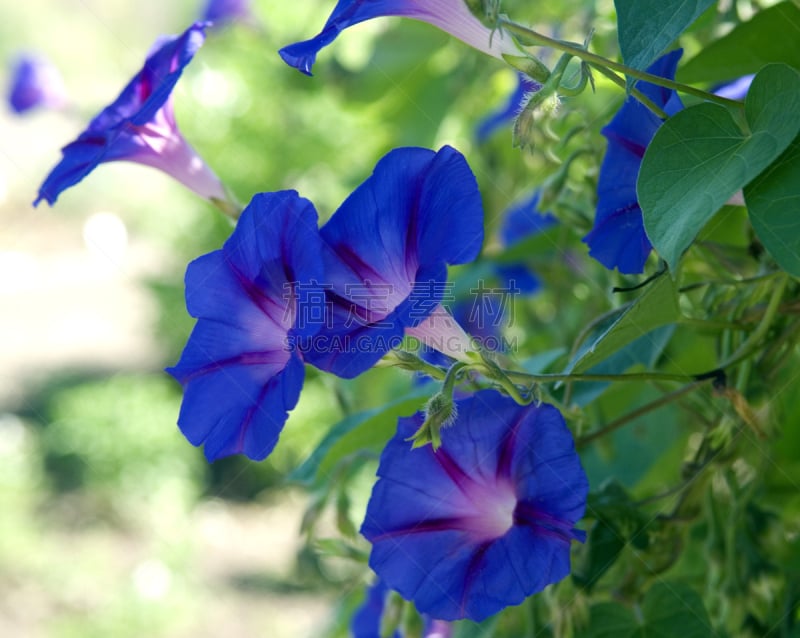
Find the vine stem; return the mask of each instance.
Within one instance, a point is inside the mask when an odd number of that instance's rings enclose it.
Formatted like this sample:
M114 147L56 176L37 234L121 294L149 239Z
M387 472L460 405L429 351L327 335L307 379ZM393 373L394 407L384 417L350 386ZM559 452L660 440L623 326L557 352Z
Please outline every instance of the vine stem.
M668 119L669 115L661 108L637 89L633 88L630 93L641 103L658 117L664 120ZM610 69L597 65L590 65L596 70L608 78L623 90L627 89L625 80Z
M714 102L727 108L742 109L743 103L712 94L703 90L639 70L592 53L578 45L552 38L516 23L503 16L498 16L498 25L525 40L530 40L541 46L550 47L559 51L573 55L595 67L601 67L622 73L627 76L678 91L707 101Z
M503 370L504 374L511 380L519 384L534 383L543 383L565 381L667 381L690 382L696 380L696 375L653 372L613 374L571 373L554 373L534 374L507 370Z
M760 322L756 328L742 344L738 348L719 368L722 369L729 367L749 357L755 349L759 346L760 342L766 334L780 308L780 303L784 293L789 277L785 275L779 279L774 288L766 309Z
M578 438L576 442L576 447L580 448L585 446L593 441L614 431L632 421L644 415L676 400L712 380L706 379L688 384L620 417L600 428Z

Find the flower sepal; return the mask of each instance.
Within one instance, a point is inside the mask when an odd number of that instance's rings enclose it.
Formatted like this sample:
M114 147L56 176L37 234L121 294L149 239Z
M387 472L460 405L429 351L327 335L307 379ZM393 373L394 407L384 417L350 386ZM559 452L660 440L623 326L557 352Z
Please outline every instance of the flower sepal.
M493 29L497 27L500 5L500 0L464 0L464 2L472 14L477 18L485 25Z
M390 590L387 596L380 622L380 628L379 635L383 638L391 638L396 635L403 619L404 611L406 603L398 593Z
M457 362L449 369L440 392L432 396L426 405L424 421L414 434L406 440L412 441L412 450L430 444L435 452L442 445L441 430L451 425L457 419L457 407L453 398L456 385L468 371L469 365L462 362Z
M406 439L412 443L412 449L420 448L430 444L435 451L442 445L441 429L452 424L456 417L456 409L451 396L447 397L444 393L436 393L428 402L425 409L425 418L423 423L412 436Z
M511 66L542 85L550 78L551 72L549 68L540 60L533 55L527 54L523 56L504 54L503 59Z

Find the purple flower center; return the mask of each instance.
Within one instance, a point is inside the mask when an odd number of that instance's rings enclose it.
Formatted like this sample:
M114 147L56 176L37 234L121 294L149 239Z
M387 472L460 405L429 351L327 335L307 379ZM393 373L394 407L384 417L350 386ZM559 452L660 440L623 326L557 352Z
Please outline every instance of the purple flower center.
M478 542L497 539L504 535L515 524L515 513L517 506L517 498L513 486L505 482L498 482L493 488L473 482L466 488L466 495L474 507L474 514L464 520L465 526Z

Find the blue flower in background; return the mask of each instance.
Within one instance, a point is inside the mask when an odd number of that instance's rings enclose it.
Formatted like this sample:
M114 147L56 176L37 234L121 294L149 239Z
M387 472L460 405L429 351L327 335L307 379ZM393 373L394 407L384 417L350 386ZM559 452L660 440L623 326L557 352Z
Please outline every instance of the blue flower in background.
M506 128L517 117L531 93L538 91L542 86L523 73L517 73L517 86L506 102L501 108L482 119L476 127L475 135L478 142L483 143L500 128Z
M21 115L38 108L49 109L57 109L63 107L67 102L66 91L62 77L57 68L48 60L39 55L31 54L22 54L14 62L11 69L11 76L8 94L8 103L14 112Z
M215 26L222 25L234 22L251 23L255 21L252 11L252 4L251 0L206 0L202 15L202 20L212 22Z
M716 87L713 91L716 95L730 99L739 100L744 100L749 90L751 84L755 76L754 74L750 74L741 77L731 82Z
M324 277L316 212L312 204L292 191L257 194L243 212L234 231L221 249L201 257L190 263L186 275L186 302L189 313L198 320L178 363L168 371L185 387L179 419L180 429L193 445L205 444L205 455L210 461L240 452L255 460L264 459L274 448L289 411L296 405L304 379L303 360L293 341L311 335L320 325L306 320L303 315L314 298L323 298L319 283Z
M573 527L584 513L589 483L575 451L573 439L559 412L549 404L520 406L495 391L485 390L457 403L458 417L453 425L442 430L442 445L435 453L431 446L410 450L408 439L423 423L423 413L399 420L397 433L384 450L361 532L372 544L370 566L389 587L414 603L419 611L442 620L468 618L477 622L564 578L570 571L570 545L573 540L585 540L585 533Z
M380 626L386 600L390 590L382 580L377 579L374 584L367 589L365 600L352 617L350 626L352 638L381 638L380 631ZM396 630L390 638L402 638Z
M181 135L175 120L170 96L184 68L191 60L204 41L207 23L195 23L181 35L160 40L141 69L113 103L96 116L76 140L62 149L63 158L44 181L34 205L44 199L52 206L62 191L78 183L101 163L124 160L155 167L170 175L201 196L210 199L225 199L224 189L219 180Z
M500 240L503 247L508 249L525 240L544 232L558 223L556 218L550 212L542 213L538 209L542 191L536 190L528 197L510 207L505 214L500 231ZM524 261L504 264L497 264L495 268L502 281L507 288L512 288L512 283L522 294L534 294L540 287L540 282L535 272L527 266Z
M317 53L336 39L340 32L348 27L373 18L388 16L401 16L415 19L429 23L485 53L500 58L505 54L518 54L518 49L509 36L505 35L500 30L493 31L478 20L469 10L464 0L339 0L320 33L312 39L284 47L279 52L284 61L304 73L310 75Z
M322 255L326 271L326 293L329 313L325 324L303 350L306 360L321 369L346 378L354 377L371 367L388 351L398 345L404 334L411 334L426 343L452 344L456 355L470 349L468 336L439 305L447 289L447 264L464 264L477 258L483 241L483 207L475 178L464 157L451 147L446 146L437 152L421 148L401 148L393 150L378 162L372 175L352 193L320 231L324 246Z
M642 215L636 192L636 184L642 159L649 143L662 123L660 119L633 97L629 97L609 124L601 130L609 142L599 173L597 209L593 228L582 240L589 245L589 254L609 269L617 268L622 274L642 273L652 246L645 233ZM671 116L683 108L683 104L675 91L644 82L638 82L635 87ZM683 50L679 49L668 53L651 65L647 72L673 80Z
M382 580L377 579L374 584L367 589L365 600L355 613L352 618L350 627L352 638L381 638L380 626L387 597L391 591ZM423 638L451 638L453 630L451 623L424 617ZM402 638L400 632L396 631L391 634L391 638Z

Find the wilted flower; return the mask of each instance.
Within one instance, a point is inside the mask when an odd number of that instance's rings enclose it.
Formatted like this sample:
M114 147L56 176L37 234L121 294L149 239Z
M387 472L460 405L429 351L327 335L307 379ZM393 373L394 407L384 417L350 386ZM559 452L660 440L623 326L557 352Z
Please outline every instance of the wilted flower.
M503 106L496 111L483 118L476 127L475 135L478 142L485 142L495 131L512 123L524 106L528 96L541 88L541 85L524 74L517 72L517 85Z

